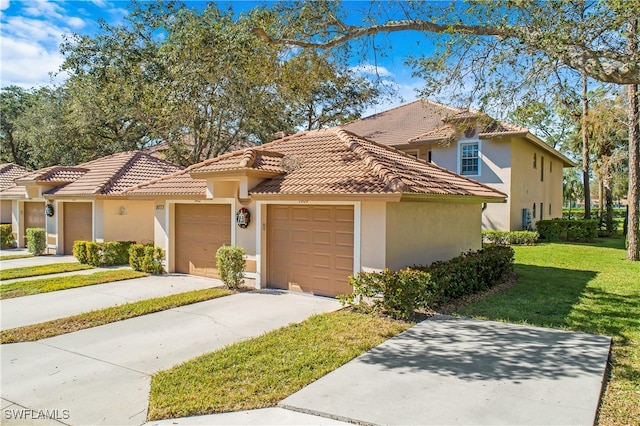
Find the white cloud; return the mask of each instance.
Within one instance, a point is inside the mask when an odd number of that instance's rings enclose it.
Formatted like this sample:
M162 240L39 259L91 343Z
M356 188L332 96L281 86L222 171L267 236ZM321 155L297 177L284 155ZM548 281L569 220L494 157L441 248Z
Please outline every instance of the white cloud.
M88 22L81 18L83 12L66 10L63 3L59 3L42 0L24 2L11 2L11 10L7 12L3 11L1 16L0 33L0 87L11 85L26 87L46 85L52 82L50 74L58 73L64 58L60 52L60 44L65 36L87 26ZM55 77L54 82L60 82L64 80L66 74L59 74ZM8 0L0 0L4 2L8 4Z
M0 10L5 10L9 8L10 4L10 0L0 0Z
M387 68L379 66L368 64L361 64L351 68L355 72L360 74L364 74L375 75L381 77L389 77L393 75Z

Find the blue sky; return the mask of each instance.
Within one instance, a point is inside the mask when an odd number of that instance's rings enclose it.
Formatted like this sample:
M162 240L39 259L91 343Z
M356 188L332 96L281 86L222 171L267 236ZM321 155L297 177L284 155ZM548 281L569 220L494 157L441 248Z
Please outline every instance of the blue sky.
M92 35L97 29L97 19L101 18L112 24L118 24L127 15L128 1L112 0L0 0L0 87L15 85L27 88L61 82L66 78L64 74L51 75L57 73L63 59L58 48L65 35L69 36L74 33ZM418 53L429 46L424 35L401 33L399 34L378 36L375 43L394 46L392 50L385 50L386 55L374 55L372 49L353 58L354 67L357 63L362 73L377 71L378 75L397 88L398 96L368 112L376 112L404 102L409 102L416 99L415 90L421 87L420 80L411 77L411 70L403 64L406 53ZM361 10L368 9L368 2L358 1L349 1L344 4L352 10L353 22L357 23ZM235 10L249 9L259 3L244 1L232 1ZM191 6L204 5L202 1L186 1Z

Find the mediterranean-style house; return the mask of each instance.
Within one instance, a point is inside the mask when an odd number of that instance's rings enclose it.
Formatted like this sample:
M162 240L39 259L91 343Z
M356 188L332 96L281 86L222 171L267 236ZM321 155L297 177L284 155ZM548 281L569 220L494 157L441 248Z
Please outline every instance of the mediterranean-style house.
M15 186L14 180L30 171L29 169L13 163L4 163L0 165L0 224L12 224L12 200L4 196L4 191L9 190Z
M11 202L13 232L19 247L25 247L24 235L27 228L40 227L47 229L47 252L51 254L71 254L74 240L101 241L123 241L154 242L153 214L154 203L141 200L129 200L122 196L123 191L142 182L178 171L181 167L139 151L129 151L115 154L75 166L53 166L23 174L14 179L14 185L1 192L2 199Z
M217 277L215 251L224 244L242 247L247 255L247 275L259 287L272 287L330 296L351 292L347 277L361 271L402 268L451 258L463 252L481 247L480 220L484 204L504 203L506 195L490 187L382 144L377 143L340 128L332 128L295 134L258 147L240 150L198 163L186 169L135 186L120 193L132 201L152 203L154 215L154 243L166 251L167 271Z
M488 204L483 208L482 227L489 230L517 230L534 228L537 220L562 217L563 168L577 165L526 129L495 120L485 114L474 111L454 108L427 100L419 100L346 124L342 128L369 139L398 149L406 153L475 180L508 195L506 202L501 204Z

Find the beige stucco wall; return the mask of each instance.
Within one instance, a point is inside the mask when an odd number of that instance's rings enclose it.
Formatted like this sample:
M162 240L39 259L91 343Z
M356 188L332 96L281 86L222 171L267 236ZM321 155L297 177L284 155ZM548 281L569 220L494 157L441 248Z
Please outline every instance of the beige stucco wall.
M360 268L362 272L380 271L386 267L386 234L384 231L386 227L387 206L387 202L361 202L361 218L360 222L361 234L360 242L361 250L361 264ZM354 221L354 226L357 226L357 221ZM356 235L359 230L354 230Z
M456 256L463 252L481 248L481 235L480 231L481 203L465 204L433 203L429 202L401 202L387 204L386 215L386 266L392 269L399 269L416 264L428 264L438 260L446 260Z
M533 204L536 203L535 216L531 218L533 226L538 220L562 217L562 163L547 153L520 138L514 138L511 144L512 148L513 181L511 193L512 203L511 213L512 229L517 230L522 229L522 209L527 208L533 212ZM544 179L541 181L541 171L544 166ZM533 164L534 152L536 156L536 168ZM551 206L551 214L549 214L549 206ZM542 202L542 216L540 209Z
M95 204L95 224L96 240L111 241L135 241L141 243L150 243L154 242L154 212L155 204L153 200L108 200L98 200Z

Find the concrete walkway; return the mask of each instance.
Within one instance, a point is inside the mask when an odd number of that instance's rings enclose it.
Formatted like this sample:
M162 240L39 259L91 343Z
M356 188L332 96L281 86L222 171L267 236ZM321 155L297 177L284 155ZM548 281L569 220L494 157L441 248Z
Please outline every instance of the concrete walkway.
M177 274L152 276L46 293L3 300L0 301L0 328L4 330L21 326L38 323L94 310L152 298L166 296L194 290L214 287L223 285L220 280ZM86 271L80 271L71 274L82 272L94 273L102 268L98 268Z
M2 370L1 388L4 425L29 423L7 417L6 413L25 413L22 407L32 410L49 410L58 414L60 423L79 425L99 424L118 425L138 425L143 423L146 416L151 375L159 370L168 368L202 354L214 351L235 342L259 335L293 322L300 322L315 313L332 311L340 308L339 302L333 299L276 291L257 291L243 293L165 311L35 342L4 345L0 347ZM48 423L40 421L33 421L39 425Z

